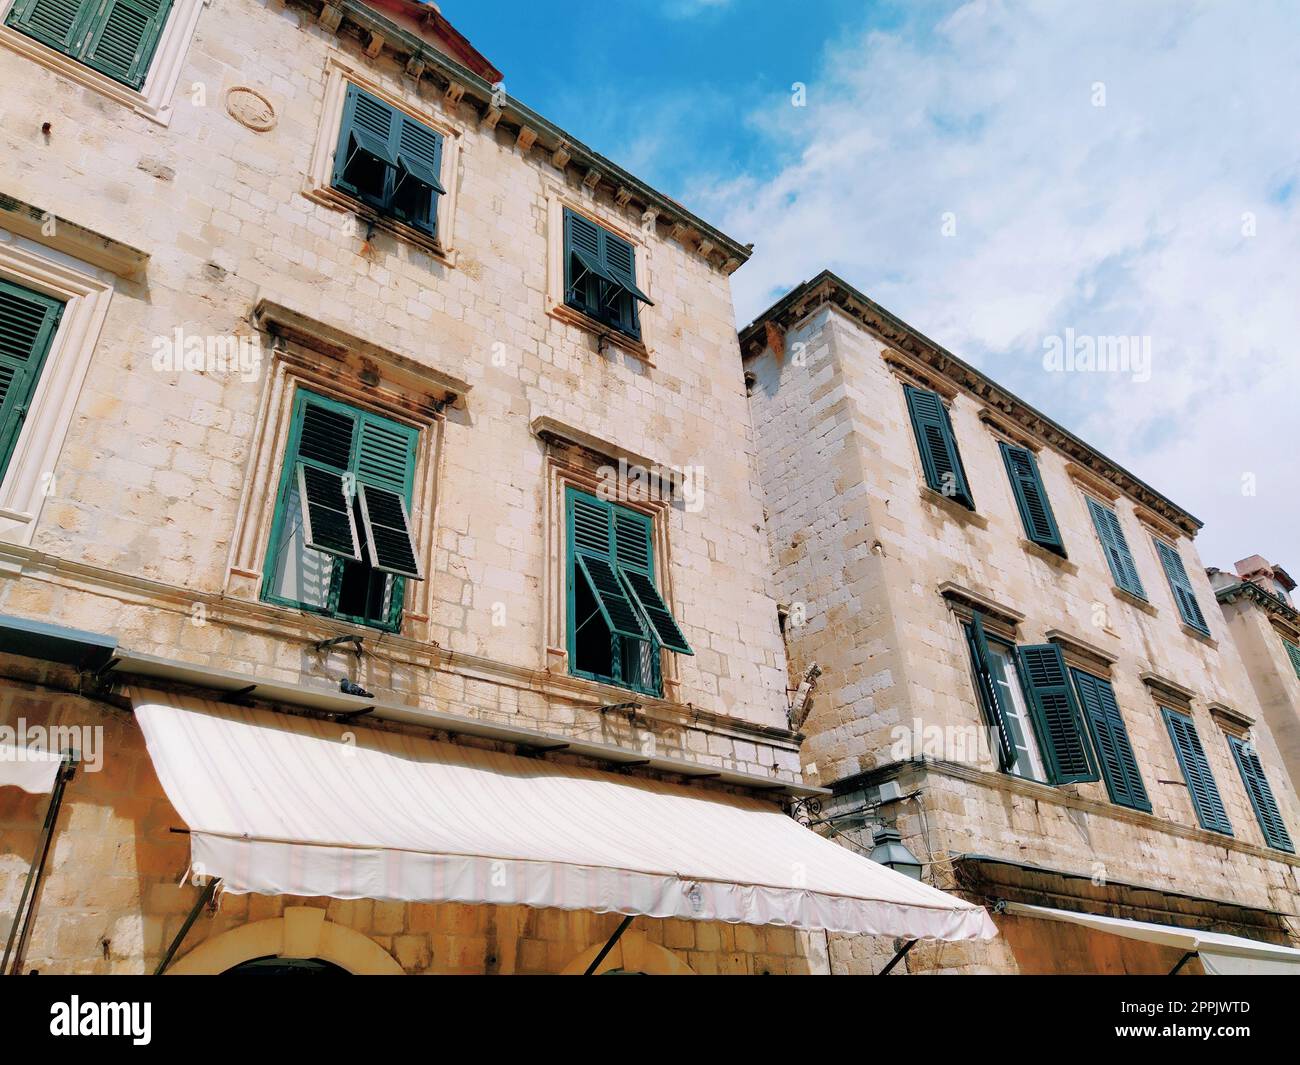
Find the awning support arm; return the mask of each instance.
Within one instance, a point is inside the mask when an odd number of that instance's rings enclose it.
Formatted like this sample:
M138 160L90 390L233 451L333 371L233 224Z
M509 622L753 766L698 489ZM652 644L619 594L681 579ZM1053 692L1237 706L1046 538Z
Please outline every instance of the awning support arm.
M603 961L619 940L634 918L634 915L626 915L610 938L585 971L583 975L593 975Z
M886 966L876 975L888 975L916 944L917 940L909 940L900 948Z
M66 784L73 777L78 756L76 751L65 751L52 792L42 832L7 940L3 960L0 964L0 975L9 973L11 954L13 958L13 974L19 973L30 936L40 882L48 856ZM16 935L18 947L14 950Z
M208 881L191 911L154 972L155 976L162 975L176 953L203 908L211 899L219 882L219 878L211 877Z
M1199 956L1199 951L1187 951L1168 974L1170 976L1177 975L1190 960Z

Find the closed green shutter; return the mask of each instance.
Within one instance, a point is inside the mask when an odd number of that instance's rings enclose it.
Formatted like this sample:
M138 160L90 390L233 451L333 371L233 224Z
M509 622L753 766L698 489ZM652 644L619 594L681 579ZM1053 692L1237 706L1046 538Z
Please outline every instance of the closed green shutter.
M1161 562L1182 619L1187 625L1209 636L1209 627L1200 609L1183 563L1178 552L1160 540L1154 540Z
M1053 784L1098 780L1098 773L1085 734L1086 729L1066 668L1060 648L1053 644L1017 647L1017 653L1032 712L1035 719Z
M1000 447L1027 539L1056 552L1064 554L1062 540L1033 453L1025 448L1001 442Z
M564 248L566 304L635 338L640 336L638 303L654 304L636 284L635 250L629 242L580 214L566 208L564 212Z
M18 0L8 19L8 24L117 81L137 90L142 87L172 4L170 0Z
M0 480L3 479L36 388L64 306L60 301L20 286L0 280Z
M973 501L947 410L938 394L909 385L904 385L905 393L927 484L932 489L961 503L974 511Z
M1001 764L1004 771L1010 771L1016 762L1016 753L1008 720L994 681L990 664L990 654L980 612L974 611L971 622L965 629L972 664L975 674L977 690L987 722L998 734Z
M1300 677L1300 647L1290 641L1283 638L1283 642L1292 666L1297 676Z
M1152 807L1144 786L1123 718L1110 682L1073 668L1071 673L1078 691L1111 800L1119 805L1150 812Z
M1115 511L1088 497L1088 507L1116 586L1145 600L1146 594L1122 529Z
M1186 714L1164 707L1163 713L1189 792L1199 822L1204 829L1232 835L1233 831L1193 720Z
M1268 846L1293 854L1294 848L1257 753L1252 745L1235 736L1228 736L1228 741Z

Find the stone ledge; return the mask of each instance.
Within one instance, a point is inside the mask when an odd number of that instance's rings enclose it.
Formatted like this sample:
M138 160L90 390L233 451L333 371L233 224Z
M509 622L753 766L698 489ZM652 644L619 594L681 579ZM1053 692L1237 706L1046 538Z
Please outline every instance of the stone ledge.
M922 501L941 507L962 523L969 524L981 529L986 529L990 526L987 518L954 499L934 490L927 485L923 484L919 487Z
M1065 556L1023 537L1018 541L1021 548L1030 554L1041 559L1054 567L1071 576L1077 576L1079 572L1079 567Z
M1140 597L1116 586L1112 586L1112 593L1120 600L1153 617L1157 617L1159 613L1158 608Z
M150 257L148 253L17 198L0 194L0 228L75 258L128 280L143 279ZM45 233L48 223L52 223L53 233Z

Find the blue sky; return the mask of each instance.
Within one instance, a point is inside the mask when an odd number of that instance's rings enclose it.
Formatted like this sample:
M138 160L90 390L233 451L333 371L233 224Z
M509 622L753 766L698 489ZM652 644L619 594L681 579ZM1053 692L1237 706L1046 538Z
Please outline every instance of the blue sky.
M1254 552L1299 570L1296 411L1300 218L1300 22L1287 4L1101 0L1081 6L1050 0L885 3L728 0L469 4L447 0L442 11L501 69L510 93L741 241L756 243L755 257L732 278L739 320L746 321L790 287L827 267L1027 399L1207 522L1197 543L1206 564L1224 566ZM1149 372L1062 372L1044 367L1046 346L1070 335L1080 338L1137 337L1135 352L1151 351ZM807 85L806 106L794 107L793 83Z

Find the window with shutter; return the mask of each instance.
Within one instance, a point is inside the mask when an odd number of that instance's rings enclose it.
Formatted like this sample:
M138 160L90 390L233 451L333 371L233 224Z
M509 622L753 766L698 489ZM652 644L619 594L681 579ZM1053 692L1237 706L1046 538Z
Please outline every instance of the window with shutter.
M1252 744L1241 738L1229 735L1227 739L1268 847L1294 854L1294 846L1282 819L1281 814L1257 753Z
M1163 715L1200 825L1207 830L1234 835L1193 720L1187 714L1162 706Z
M1188 626L1208 636L1209 628L1199 606L1180 555L1174 548L1159 540L1154 540L1160 560L1181 617Z
M1047 778L1038 741L1023 698L1010 645L990 638L985 631L982 617L978 611L964 628L975 677L976 689L987 724L996 732L1001 765L1005 772L1044 783Z
M296 398L270 541L263 597L270 601L394 631L399 627L406 580L423 578L410 518L418 430L373 413L303 390Z
M1075 668L1071 672L1087 721L1102 773L1112 803L1151 813L1152 807L1145 789L1125 724L1110 682Z
M564 214L564 230L565 304L633 338L640 338L639 303L654 304L636 284L635 250L630 243L582 215L565 207Z
M1040 475L1035 457L1029 449L1001 442L1000 447L1027 539L1064 556L1062 539Z
M9 26L136 90L144 85L154 53L172 6L172 0L17 0L6 20Z
M567 626L571 672L657 696L662 692L660 648L683 654L693 653L654 582L653 555L650 518L642 513L599 498L572 486L566 490L567 556Z
M442 135L355 85L347 87L332 180L333 186L373 208L378 213L394 219L436 237L438 197L446 193L440 179L443 147Z
M1113 510L1088 497L1087 501L1090 513L1113 578L1117 587L1145 600L1146 594L1117 515Z
M973 510L974 504L947 410L938 394L909 385L903 385L927 484L931 488Z
M0 280L0 480L3 480L36 389L64 307L61 301L18 285Z
M1017 647L1017 652L1030 705L1043 745L1050 781L1055 784L1098 780L1098 772L1086 736L1086 729L1060 648L1053 644Z
M1300 678L1300 646L1284 638L1283 639L1284 646L1291 664L1298 678Z

